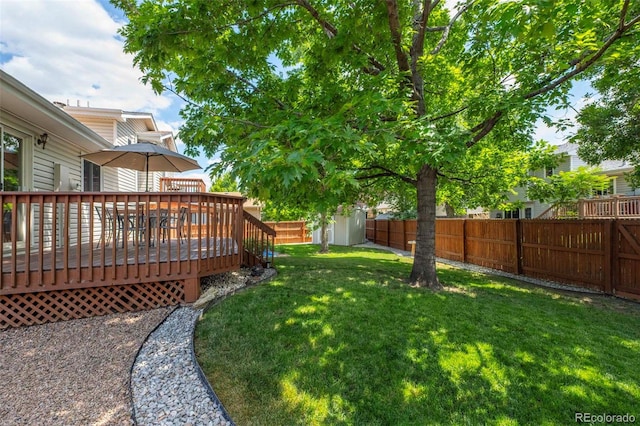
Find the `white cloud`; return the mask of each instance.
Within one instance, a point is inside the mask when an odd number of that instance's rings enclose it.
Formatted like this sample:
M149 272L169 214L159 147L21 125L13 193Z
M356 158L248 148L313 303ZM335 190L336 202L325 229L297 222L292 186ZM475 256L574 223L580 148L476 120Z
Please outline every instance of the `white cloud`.
M133 56L123 53L123 44L116 32L121 24L117 22L95 0L2 0L0 20L0 51L2 55L2 69L48 99L84 105L88 102L94 107L114 108L155 113L170 106L173 100L167 96L157 96L151 89L140 82L141 72L133 67Z

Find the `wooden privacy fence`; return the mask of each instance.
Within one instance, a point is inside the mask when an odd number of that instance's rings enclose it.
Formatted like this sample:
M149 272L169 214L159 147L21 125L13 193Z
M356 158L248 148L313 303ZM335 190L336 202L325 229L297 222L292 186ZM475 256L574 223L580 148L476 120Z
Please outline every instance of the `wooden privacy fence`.
M263 222L268 226L274 229L277 234L274 244L310 243L312 239L304 221L283 221L281 222Z
M415 240L416 236L417 223L416 220L380 220L366 219L366 238L370 241L387 246L402 250L411 250L411 246L408 242Z
M561 220L502 220L438 219L436 223L436 257L474 264L520 275L560 282L629 298L640 299L640 220L591 219ZM367 220L367 239L379 244L406 250L411 250L408 241L415 240L416 221Z

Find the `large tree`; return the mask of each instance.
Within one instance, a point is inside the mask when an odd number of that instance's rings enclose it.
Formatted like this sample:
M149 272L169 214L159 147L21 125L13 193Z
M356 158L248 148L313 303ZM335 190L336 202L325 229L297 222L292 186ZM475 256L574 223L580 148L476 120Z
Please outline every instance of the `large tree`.
M216 2L191 0L155 1L112 0L127 13L129 23L122 28L126 50L135 54L135 61L156 90L173 90L189 101L183 112L186 123L180 134L190 148L202 147L208 155L222 149L222 164L242 176L243 182L251 182L251 195L277 197L289 191L304 202L319 197L345 202L371 181L391 177L416 188L418 224L416 254L410 280L416 285L440 288L435 268L435 223L437 181L455 181L462 164L492 150L502 157L530 148L533 125L549 105L567 106L571 81L595 65L603 64L638 40L627 36L640 19L638 0L541 0L519 1L491 0L461 1L451 9L451 2L435 0L396 1L346 0L269 0Z
M239 192L240 188L237 180L231 172L225 171L215 173L211 173L210 177L214 180L213 181L210 188L210 192Z
M579 156L592 164L596 165L605 160L619 160L626 161L635 168L628 179L635 188L640 186L640 42L630 51L615 58L615 66L610 67L598 75L593 84L598 91L599 96L581 110L578 115L579 129L572 139L579 144Z

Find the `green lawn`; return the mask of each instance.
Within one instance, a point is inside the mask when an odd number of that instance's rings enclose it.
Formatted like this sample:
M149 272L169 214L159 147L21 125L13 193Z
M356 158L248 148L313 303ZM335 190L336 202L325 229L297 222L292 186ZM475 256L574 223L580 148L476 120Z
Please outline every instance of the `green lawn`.
M332 247L329 255L316 255L317 246L303 245L277 247L291 256L275 259L279 275L269 282L230 297L209 310L196 328L196 351L201 367L237 425L379 424L396 425L453 424L572 424L576 411L597 414L632 414L640 420L640 305L610 298L564 295L506 279L466 272L440 265L440 278L447 289L439 293L409 287L406 283L412 261L378 250Z

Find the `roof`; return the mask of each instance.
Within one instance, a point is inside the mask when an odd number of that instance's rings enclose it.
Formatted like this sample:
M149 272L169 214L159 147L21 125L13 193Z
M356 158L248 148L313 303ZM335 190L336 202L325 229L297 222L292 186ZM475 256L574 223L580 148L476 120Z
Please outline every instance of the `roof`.
M77 146L88 151L112 147L111 143L40 95L4 71L0 69L0 115L14 117L31 125L44 133Z
M556 153L564 153L570 155L577 155L578 145L573 143L568 142L560 145L557 145L556 149Z

